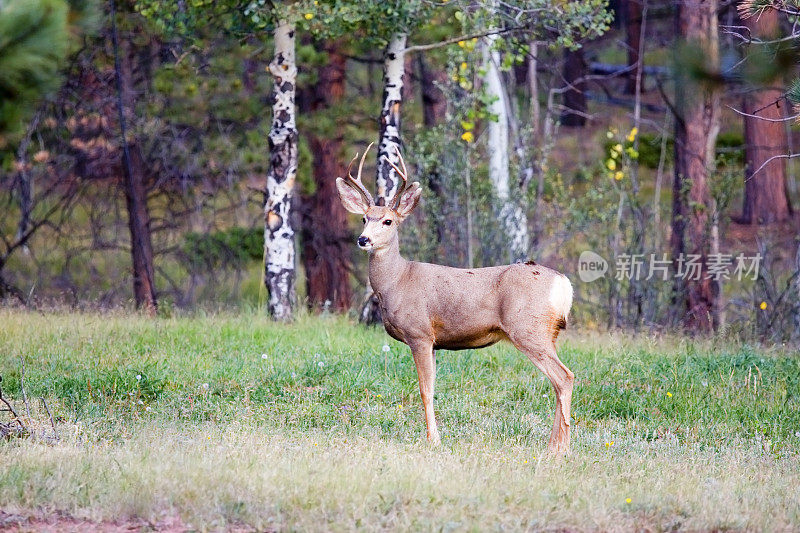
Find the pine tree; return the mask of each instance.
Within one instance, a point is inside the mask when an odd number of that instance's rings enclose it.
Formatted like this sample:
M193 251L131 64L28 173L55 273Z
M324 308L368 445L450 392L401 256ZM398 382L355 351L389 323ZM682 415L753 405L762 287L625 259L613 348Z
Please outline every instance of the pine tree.
M59 82L59 68L66 56L68 45L67 4L62 0L8 0L0 4L0 148L3 144L4 135L19 133L22 124L32 113L43 95L57 87Z

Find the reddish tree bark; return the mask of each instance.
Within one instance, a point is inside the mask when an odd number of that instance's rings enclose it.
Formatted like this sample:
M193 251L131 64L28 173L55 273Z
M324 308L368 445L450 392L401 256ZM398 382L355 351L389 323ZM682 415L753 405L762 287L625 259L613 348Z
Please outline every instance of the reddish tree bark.
M746 94L743 101L743 111L751 116L744 116L745 155L746 159L743 211L741 219L742 223L763 224L784 221L790 218L791 211L786 189L786 160L782 158L774 159L767 163L773 156L788 154L788 144L786 131L782 122L776 121L784 118L782 80L776 77L767 87L758 89ZM774 9L768 9L757 15L743 20L754 38L773 39L779 35L778 11ZM750 45L761 49L753 50L751 60L769 60L763 52L763 45Z
M565 50L564 57L563 76L566 90L563 95L563 105L565 109L562 113L560 119L562 126L581 127L585 125L586 121L587 104L584 92L585 88L585 84L582 80L585 73L585 63L582 48L577 50Z
M421 91L423 108L423 122L426 127L432 127L444 120L446 114L447 102L444 94L437 84L446 82L446 72L442 69L437 69L428 64L423 54L417 54L419 66Z
M627 64L631 69L628 73L624 90L625 94L634 94L636 91L636 82L639 70L639 52L641 44L642 8L642 0L625 0L620 8L624 10L626 36L627 56Z
M308 133L309 144L313 155L313 177L316 187L315 194L304 198L304 204L301 237L303 244L302 257L305 270L308 302L310 307L316 309L326 308L341 312L348 311L352 297L352 288L350 283L352 238L347 225L347 215L339 200L335 185L335 177L343 175L345 169L341 166L343 141L339 128L327 135L312 128ZM345 83L345 58L337 42L324 47L329 56L326 64L318 69L318 80L308 96L307 108L312 112L324 112L337 104L344 97Z
M119 42L116 26L115 13L112 9L112 33L114 49L118 111L123 149L122 154L123 158L122 165L131 244L134 295L137 308L143 308L151 317L157 313L157 300L154 279L153 253L150 228L150 218L147 203L147 190L145 184L145 165L139 145L135 140L129 144L126 124L134 115L136 96L134 81L135 71L138 67L138 52L129 41Z
M718 311L718 286L706 277L708 257L711 251L710 216L713 204L708 183L709 172L714 162L714 149L719 126L719 95L715 86L687 76L686 69L681 69L680 77L676 82L675 169L673 188L673 212L671 246L677 272L675 299L677 305L685 311L682 322L690 330L709 332L716 326ZM677 33L687 46L699 47L703 52L708 70L717 71L719 58L717 34L717 0L684 0L679 4L676 17ZM691 259L700 264L699 272L690 272L686 262Z

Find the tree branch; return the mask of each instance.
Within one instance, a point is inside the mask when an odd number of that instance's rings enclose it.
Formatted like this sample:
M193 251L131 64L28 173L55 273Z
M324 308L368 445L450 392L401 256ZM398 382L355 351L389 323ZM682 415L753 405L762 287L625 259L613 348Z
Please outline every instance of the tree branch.
M778 159L792 159L798 157L800 157L800 153L796 153L794 154L781 154L773 156L769 158L748 177L745 179L745 183L754 177L764 168L772 161Z
M746 113L726 104L726 107L730 109L736 113L742 116L749 117L768 122L780 123L785 122L792 121L800 118L800 114L798 114L787 117L776 119L766 117L758 116L760 115ZM773 103L763 107L768 107L784 97L781 97Z
M457 37L434 43L409 46L404 49L404 53L409 53L434 49L463 41L484 37L491 35L499 35L525 29L525 26L513 26L515 27L503 28L496 28Z

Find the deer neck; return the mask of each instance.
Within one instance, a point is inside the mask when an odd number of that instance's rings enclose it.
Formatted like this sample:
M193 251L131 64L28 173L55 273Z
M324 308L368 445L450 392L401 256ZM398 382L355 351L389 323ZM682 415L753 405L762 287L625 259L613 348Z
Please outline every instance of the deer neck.
M388 246L371 252L369 258L369 278L373 291L377 293L384 294L394 288L403 275L407 266L408 261L401 257L399 247L399 240L396 234Z

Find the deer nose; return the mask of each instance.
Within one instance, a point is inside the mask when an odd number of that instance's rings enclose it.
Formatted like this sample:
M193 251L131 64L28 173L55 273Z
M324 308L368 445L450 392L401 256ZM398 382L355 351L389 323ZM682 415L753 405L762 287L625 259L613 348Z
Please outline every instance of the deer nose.
M360 236L357 241L359 246L365 246L369 243L370 239L364 236Z

